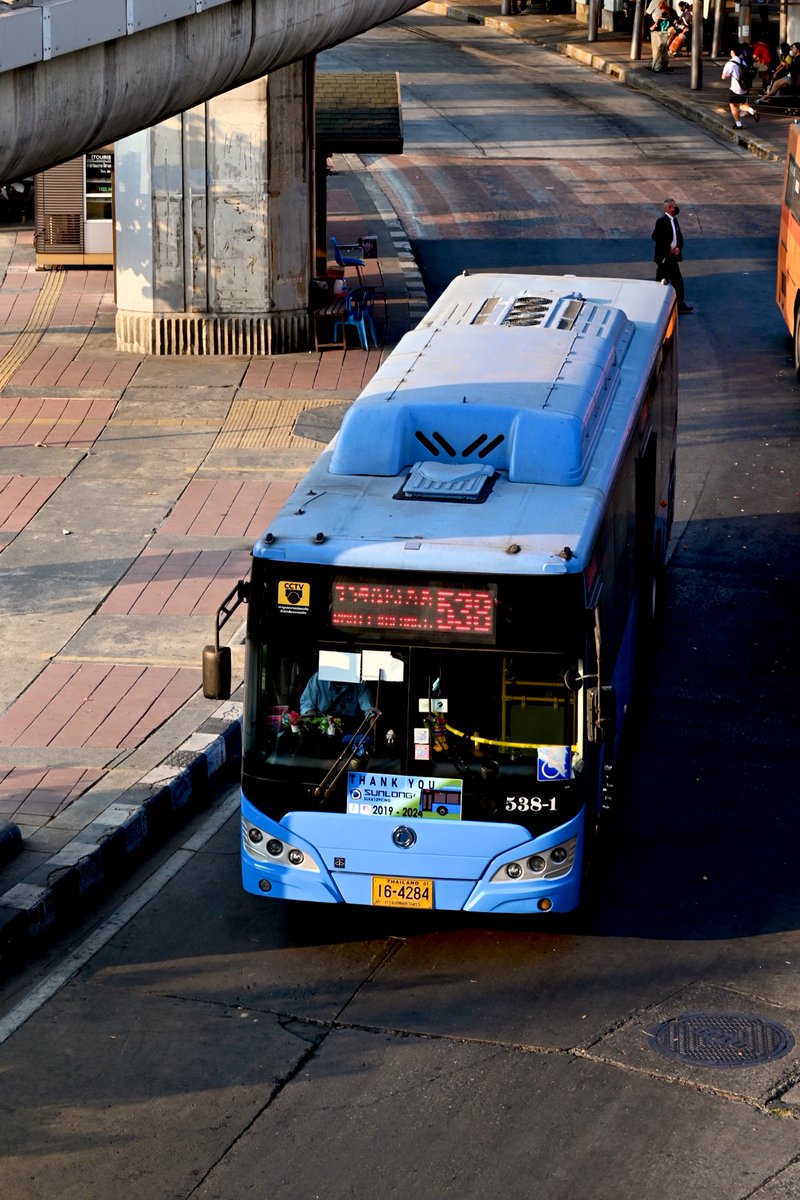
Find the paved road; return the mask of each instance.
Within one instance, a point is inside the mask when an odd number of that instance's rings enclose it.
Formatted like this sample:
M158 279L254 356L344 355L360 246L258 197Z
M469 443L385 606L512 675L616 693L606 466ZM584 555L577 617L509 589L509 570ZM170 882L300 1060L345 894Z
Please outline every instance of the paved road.
M397 62L417 118L407 165L373 162L374 174L418 222L417 241L433 281L443 238L453 256L491 238L510 265L523 265L533 250L576 260L583 246L603 269L650 274L647 235L666 181L680 178L695 313L682 324L681 507L666 625L630 771L630 793L610 841L600 910L587 927L259 903L239 891L235 815L220 829L197 822L153 864L161 873L119 911L102 912L85 953L52 956L52 969L79 970L0 1047L10 1153L0 1164L3 1189L18 1197L126 1196L306 1197L546 1195L549 1200L788 1200L800 1188L799 1050L748 1068L682 1065L655 1052L652 1033L663 1020L687 1013L744 1013L798 1031L797 789L775 752L795 736L797 650L788 648L797 504L790 455L799 420L785 337L771 302L772 252L768 244L780 171L694 131L691 157L674 154L681 132L672 125L664 160L653 140L644 155L631 152L630 124L665 120L658 109L570 67L555 78L552 60L535 54L536 66L496 66L497 39L489 30L424 49L414 24L369 35L368 61ZM557 139L591 107L594 86L608 154L585 164L569 155L537 157L543 129L531 127L529 95L541 97ZM46 991L51 960L14 979L2 995L7 1024L31 983ZM501 140L479 122L503 102L507 111ZM458 147L457 170L435 145L441 130ZM738 289L746 285L759 321L743 321ZM738 1034L712 1032L706 1041L728 1051ZM747 207L735 190L747 178Z

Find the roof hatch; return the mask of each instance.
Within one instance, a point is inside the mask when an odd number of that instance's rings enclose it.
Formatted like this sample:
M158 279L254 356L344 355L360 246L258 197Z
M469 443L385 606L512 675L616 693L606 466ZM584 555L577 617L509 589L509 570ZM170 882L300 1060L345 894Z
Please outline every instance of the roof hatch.
M487 465L440 463L420 461L415 463L395 498L470 503L481 503L490 492L495 476L494 468Z

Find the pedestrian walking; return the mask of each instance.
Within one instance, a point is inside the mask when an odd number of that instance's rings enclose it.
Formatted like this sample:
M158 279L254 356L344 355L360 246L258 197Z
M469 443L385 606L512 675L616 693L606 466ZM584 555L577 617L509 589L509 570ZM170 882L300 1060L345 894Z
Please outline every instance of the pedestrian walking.
M745 52L743 46L737 45L731 49L729 61L724 65L721 79L729 81L729 89L728 98L730 111L736 128L743 128L741 117L743 113L749 113L757 124L760 114L749 102L750 72L745 57Z
M671 198L664 201L663 208L663 215L657 219L652 235L655 246L654 260L657 266L655 281L671 285L675 291L680 313L688 313L693 311L693 307L685 302L684 283L680 267L682 259L683 237L677 217L680 210L675 200Z
M675 34L675 29L673 21L674 12L665 0L661 0L657 9L653 15L653 22L650 34L652 60L650 68L653 72L659 72L670 69L668 65L668 46Z

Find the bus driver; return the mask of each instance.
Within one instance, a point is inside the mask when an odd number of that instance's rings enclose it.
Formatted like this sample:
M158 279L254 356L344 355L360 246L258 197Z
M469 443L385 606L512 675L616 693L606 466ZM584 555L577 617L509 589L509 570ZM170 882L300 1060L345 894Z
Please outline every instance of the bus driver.
M316 672L309 680L300 698L300 716L323 714L344 717L356 717L359 713L366 714L375 711L370 691L364 683L352 683L321 679Z

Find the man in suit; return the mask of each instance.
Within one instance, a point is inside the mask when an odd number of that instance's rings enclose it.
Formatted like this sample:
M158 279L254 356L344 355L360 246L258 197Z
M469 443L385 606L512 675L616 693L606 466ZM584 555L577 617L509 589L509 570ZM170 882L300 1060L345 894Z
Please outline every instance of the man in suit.
M671 285L676 293L679 313L687 313L693 311L693 307L685 303L684 292L684 283L679 263L682 261L683 236L677 218L679 209L674 199L667 199L663 206L663 215L657 219L652 235L655 246L654 260L657 264L656 281Z

